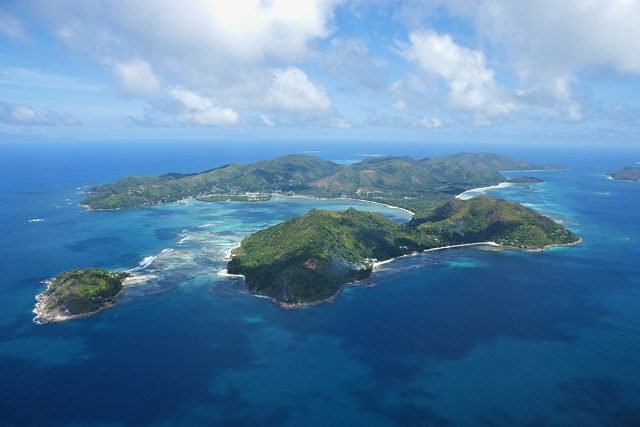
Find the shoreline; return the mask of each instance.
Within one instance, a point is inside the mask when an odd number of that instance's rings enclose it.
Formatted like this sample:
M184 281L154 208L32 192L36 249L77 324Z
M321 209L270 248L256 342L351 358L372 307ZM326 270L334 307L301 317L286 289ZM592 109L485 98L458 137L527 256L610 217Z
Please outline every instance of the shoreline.
M416 213L407 209L396 206L391 205L380 202L371 201L362 199L358 199L346 197L326 198L310 196L302 195L286 195L274 193L270 193L273 197L290 198L299 198L313 200L331 201L336 200L348 200L352 201L368 203L380 205L388 208L401 210L413 216Z
M228 273L227 267L217 272L217 275L221 277L235 278L239 278L246 279L246 276L245 276L241 274L236 274Z
M407 209L380 202L344 197L329 198L323 197L318 197L303 195L287 195L279 193L263 193L272 196L270 197L293 198L299 198L313 200L322 200L326 201L339 200L347 200L359 202L370 203L380 205L388 208L401 210L413 216L416 213ZM183 204L192 200L196 200L200 197L207 197L205 196L199 196L195 197L191 197L170 202L152 203L143 204L135 207L111 208L93 208L87 205L80 203L77 205L88 211L118 211L122 210L158 206L166 204L174 204L178 203ZM254 193L242 193L235 196L245 196L249 194L256 194ZM217 196L217 194L213 194L212 196Z
M495 242L488 241L486 242L478 242L438 247L423 250L419 252L415 252L397 257L377 262L372 265L373 268L372 273L378 267L392 262L398 259L406 257L417 256L422 255L423 253L448 249L465 247L476 246L497 246L501 247L510 248L509 246L502 245ZM513 249L519 249L514 247L513 247Z
M463 200L462 196L470 192L481 191L493 189L505 188L514 185L514 183L504 182L491 186L481 187L468 190L465 191L455 196L455 198Z
M56 314L49 313L44 307L47 297L44 295L54 283L53 278L45 280L41 283L47 284L47 288L43 291L35 296L36 302L35 306L31 312L37 315L32 320L34 323L41 324L57 322L81 318L88 317L101 312L109 308L115 307L118 303L118 299L125 291L127 287L137 285L141 282L147 280L149 276L138 276L130 275L122 280L122 290L113 297L113 302L107 304L93 311L85 313L70 315L72 314L65 315L60 312Z
M123 289L113 297L114 301L96 310L90 312L72 315L57 314L53 315L48 315L47 311L42 306L46 299L44 294L54 282L48 281L49 283L46 290L36 296L37 303L32 311L36 316L32 319L34 323L41 324L65 321L81 318L88 317L113 307L117 305L117 300L125 291L123 284Z
M420 251L381 261L372 264L371 274L367 279L343 284L334 294L327 298L316 301L301 303L290 303L279 301L272 297L264 294L255 293L250 289L246 288L246 280L245 287L253 297L269 299L274 304L280 308L286 310L290 310L327 303L333 303L339 296L344 289L349 286L357 286L362 284L369 287L367 284L375 272L376 268L402 258L416 256L429 252L466 247L481 246L486 246L501 247L510 250L519 250L525 252L542 252L551 248L557 247L574 246L583 243L583 239L579 238L576 242L545 246L541 248L522 248L501 244L491 241L469 243L431 248ZM246 279L245 275L227 273L225 268L218 273L219 276Z

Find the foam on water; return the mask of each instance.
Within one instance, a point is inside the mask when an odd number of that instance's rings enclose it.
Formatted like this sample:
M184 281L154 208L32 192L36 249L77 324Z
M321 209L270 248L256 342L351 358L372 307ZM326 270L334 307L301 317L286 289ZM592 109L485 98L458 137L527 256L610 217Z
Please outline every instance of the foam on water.
M138 266L132 269L126 271L130 272L133 272L145 269L151 265L158 257L165 253L173 251L175 249L169 248L164 248L159 254L146 257L141 261L140 262Z

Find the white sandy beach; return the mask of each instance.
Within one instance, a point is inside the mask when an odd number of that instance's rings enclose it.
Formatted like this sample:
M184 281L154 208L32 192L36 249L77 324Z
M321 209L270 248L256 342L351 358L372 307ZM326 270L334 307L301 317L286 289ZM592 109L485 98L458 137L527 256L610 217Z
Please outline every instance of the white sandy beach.
M401 210L410 214L410 215L414 215L416 213L409 210L399 207L379 202L371 201L367 200L350 198L346 197L330 198L323 198L301 195L286 195L273 193L270 195L274 197L291 198L298 198L316 200L326 200L330 201L335 200L347 200L359 202L370 203L380 205L388 208Z
M428 249L421 252L414 252L410 254L404 255L400 257L393 258L386 260L377 262L372 265L374 269L380 266L394 261L400 258L420 255L427 252L456 248L472 246L495 246L504 247L496 242L487 241L489 242L479 242L463 244L446 246Z
M462 200L465 200L472 197L473 197L478 194L474 194L472 195L467 193L478 193L483 192L486 190L504 188L513 185L513 183L504 182L499 184L492 186L483 187L471 189L457 195L455 197Z

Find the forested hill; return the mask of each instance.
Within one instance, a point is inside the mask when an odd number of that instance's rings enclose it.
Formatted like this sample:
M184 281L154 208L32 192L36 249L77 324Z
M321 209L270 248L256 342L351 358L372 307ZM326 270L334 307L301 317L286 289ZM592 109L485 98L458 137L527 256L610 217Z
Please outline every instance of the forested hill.
M173 202L184 199L209 195L234 195L257 192L320 197L346 197L386 203L416 211L436 207L449 200L455 195L470 189L500 183L507 179L497 171L504 170L523 170L553 168L545 165L535 165L495 154L485 153L462 153L451 156L416 160L409 157L388 157L372 158L347 166L341 165L309 155L291 155L244 165L234 163L196 174L169 173L161 176L128 176L114 183L95 186L87 191L92 194L80 203L85 206L94 209L119 209Z
M511 158L497 154L484 152L480 153L469 153L463 152L439 158L427 158L421 161L426 162L441 163L446 165L453 163L463 167L474 169L490 169L496 171L519 171L550 170L561 170L565 167L548 164L533 164L517 159Z
M640 167L635 167L629 166L622 169L616 172L609 173L605 174L616 180L635 181L640 181Z
M293 218L245 238L227 266L229 273L242 274L246 277L246 286L254 293L267 296L284 308L319 302L334 297L344 284L356 280L364 280L370 276L374 262L389 259L414 252L437 247L490 241L527 250L539 250L549 246L573 244L579 241L578 237L561 225L519 204L482 196L467 200L454 199L441 207L408 223L400 225L378 214L349 209L343 212L312 210L302 217Z

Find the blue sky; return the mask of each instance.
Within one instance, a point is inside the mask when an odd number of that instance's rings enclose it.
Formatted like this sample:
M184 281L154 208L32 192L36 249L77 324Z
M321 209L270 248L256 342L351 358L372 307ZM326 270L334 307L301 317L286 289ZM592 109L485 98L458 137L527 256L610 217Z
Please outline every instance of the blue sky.
M0 134L89 139L323 139L531 142L569 142L589 144L637 144L640 136L640 0L538 0L532 3L509 0L428 0L421 1L361 0L282 0L186 1L4 0L0 5Z

